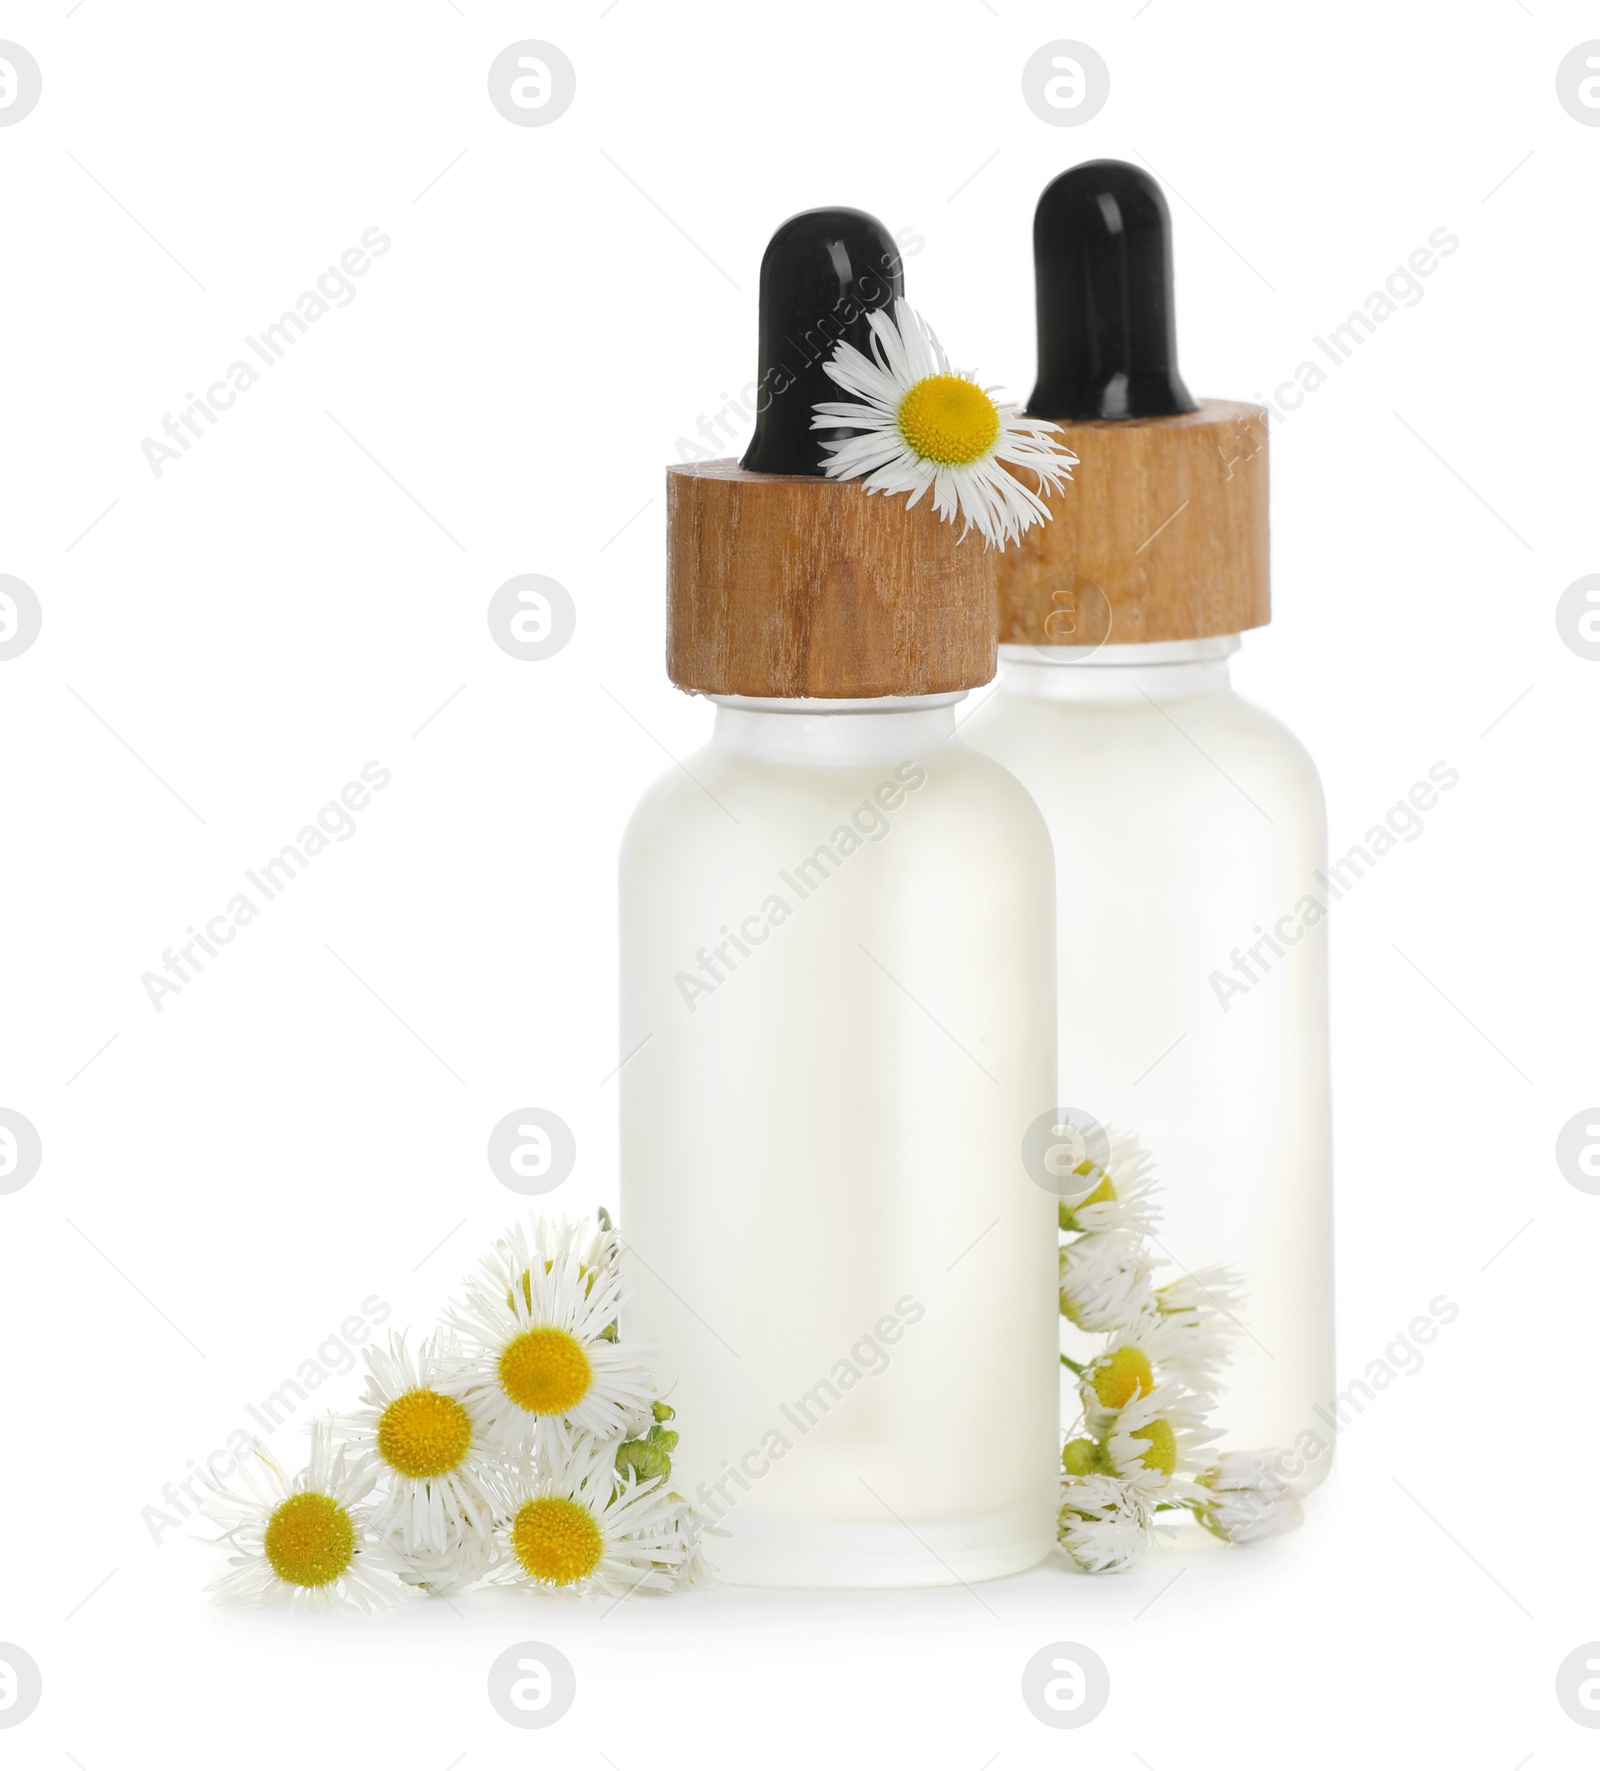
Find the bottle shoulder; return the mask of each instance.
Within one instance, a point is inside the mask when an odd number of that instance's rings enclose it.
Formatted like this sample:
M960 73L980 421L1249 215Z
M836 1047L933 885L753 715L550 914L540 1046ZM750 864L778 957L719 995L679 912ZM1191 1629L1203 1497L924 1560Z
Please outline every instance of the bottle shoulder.
M1125 759L1128 766L1149 767L1168 757L1177 765L1200 751L1218 761L1225 755L1254 759L1320 794L1320 775L1306 746L1280 718L1228 686L1170 699L1136 695L1101 699L1059 699L1014 693L1002 686L974 713L965 728L969 741L1009 767L1016 768L1025 776L1051 756L1064 768L1079 768L1091 760Z
M1125 826L1153 819L1199 820L1220 830L1276 829L1318 843L1327 818L1321 779L1306 746L1280 719L1227 686L1173 699L1064 700L997 691L967 723L968 739L1012 770L1039 803L1059 842L1062 828Z
M691 850L734 850L781 830L786 834L817 830L819 841L841 822L869 832L889 824L913 834L917 844L988 843L1009 853L1050 860L1050 839L1043 817L1028 790L1001 761L955 737L903 759L827 766L769 762L710 743L661 775L643 795L624 829L621 862Z
M1326 817L1325 798L1320 772L1307 746L1283 720L1230 687L1220 698L1227 705L1219 711L1219 735L1244 765L1253 761L1282 792L1285 798L1297 802L1309 819L1321 827Z
M1225 730L1237 733L1241 739L1260 745L1276 755L1282 767L1300 776L1308 788L1321 797L1321 778L1315 762L1308 748L1291 727L1275 714L1230 687L1219 698L1228 705L1218 713Z

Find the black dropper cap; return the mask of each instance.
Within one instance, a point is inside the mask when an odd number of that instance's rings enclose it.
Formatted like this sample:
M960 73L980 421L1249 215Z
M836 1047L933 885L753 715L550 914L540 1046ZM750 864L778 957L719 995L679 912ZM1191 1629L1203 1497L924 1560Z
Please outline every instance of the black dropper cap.
M1040 195L1034 225L1039 376L1026 412L1038 418L1078 420L1148 418L1193 412L1197 407L1177 371L1169 210L1157 182L1139 167L1112 160L1097 160L1078 165L1056 178Z
M811 430L815 403L848 397L824 372L824 365L841 339L870 355L869 312L888 307L903 294L902 263L893 238L875 217L847 207L803 211L784 222L772 236L762 260L759 291L759 387L755 433L740 465L751 472L821 476L826 458L823 442L842 439L848 432Z

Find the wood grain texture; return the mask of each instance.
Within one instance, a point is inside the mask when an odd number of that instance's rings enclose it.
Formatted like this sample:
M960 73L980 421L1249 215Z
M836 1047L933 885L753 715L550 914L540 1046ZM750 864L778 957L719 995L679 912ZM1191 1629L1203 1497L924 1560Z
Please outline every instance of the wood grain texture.
M1267 623L1270 617L1266 412L1259 405L1207 400L1194 413L1160 419L1059 424L1063 440L1081 459L1063 492L1047 496L1053 521L1032 527L998 562L999 640L1007 644L1086 645L1155 642L1238 632Z
M996 666L996 555L975 532L959 543L961 525L939 521L926 497L913 509L903 496L869 495L858 482L748 473L730 459L667 469L668 543L667 667L670 678L682 688L708 694L845 698L925 694L975 687L992 679Z

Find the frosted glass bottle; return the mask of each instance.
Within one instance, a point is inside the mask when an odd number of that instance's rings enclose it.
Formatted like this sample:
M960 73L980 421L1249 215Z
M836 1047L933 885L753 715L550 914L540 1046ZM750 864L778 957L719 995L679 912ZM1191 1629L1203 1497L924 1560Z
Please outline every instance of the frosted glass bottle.
M1167 1185L1160 1253L1187 1269L1222 1261L1242 1272L1247 1304L1216 1418L1228 1447L1283 1449L1286 1470L1308 1489L1325 1476L1333 1437L1324 1411L1334 1394L1326 958L1325 814L1318 776L1305 750L1285 728L1230 688L1228 658L1241 642L1238 635L1096 647L1002 645L1000 686L963 727L963 737L1001 762L1029 789L1049 824L1057 859L1061 1101L1136 1134L1152 1149Z
M621 1228L632 1291L630 1326L661 1343L661 1387L678 1412L673 1484L727 1531L710 1549L726 1581L797 1587L921 1586L1001 1576L1036 1564L1053 1545L1058 1440L1054 1199L1029 1181L1018 1157L1022 1131L1055 1097L1054 873L1040 813L1012 776L953 736L956 693L858 700L719 697L712 742L652 787L629 824L621 856Z

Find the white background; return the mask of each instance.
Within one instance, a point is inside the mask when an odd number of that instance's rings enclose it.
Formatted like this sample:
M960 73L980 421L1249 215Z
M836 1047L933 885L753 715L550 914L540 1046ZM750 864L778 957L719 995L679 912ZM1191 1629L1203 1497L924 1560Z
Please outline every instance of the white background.
M1559 107L1554 70L1598 16L1564 0L1282 5L941 0L839 9L629 0L220 6L53 0L0 13L44 71L38 109L0 134L1 566L39 596L42 637L1 671L0 1100L40 1128L43 1168L0 1206L0 1632L43 1666L44 1703L4 1744L17 1767L283 1763L654 1765L1054 1765L1065 1750L1128 1768L1440 1761L1492 1770L1592 1763L1596 1742L1556 1705L1556 1665L1600 1630L1593 1534L1593 1255L1600 1205L1557 1172L1556 1132L1600 1097L1592 1007L1600 670L1561 644L1555 600L1595 559L1596 130ZM321 1624L209 1608L215 1554L140 1518L370 1296L422 1326L518 1207L484 1161L488 1129L514 1107L544 1105L574 1127L580 1156L558 1208L615 1202L614 851L634 800L710 723L662 674L662 465L754 372L754 286L765 237L796 208L850 202L920 236L907 285L961 363L1025 396L1033 373L1030 217L1040 187L1070 163L1139 157L1172 183L1183 373L1196 394L1247 398L1277 385L1437 227L1461 247L1272 438L1275 620L1236 660L1236 682L1294 726L1324 769L1334 849L1348 847L1441 758L1462 780L1333 923L1342 1382L1358 1374L1440 1292L1461 1317L1351 1428L1305 1532L1250 1552L1186 1543L1098 1583L1054 1565L1008 1583L903 1596L716 1594L618 1608L488 1596ZM139 979L374 758L394 777L338 842L158 1014ZM154 476L139 446L373 226L393 248L183 459ZM486 1702L489 1662L528 1637L557 1643L577 1667L578 1702L552 1731L519 1735ZM1024 1661L1059 1639L1089 1643L1111 1668L1111 1703L1083 1735L1053 1734L1020 1701ZM559 578L578 605L577 637L552 661L519 663L492 644L484 612L496 585L529 570ZM556 42L577 67L577 101L550 127L514 128L486 99L491 58L521 37ZM1111 68L1111 100L1090 123L1052 128L1022 103L1026 57L1060 36L1092 43ZM297 1462L305 1409L273 1442Z

